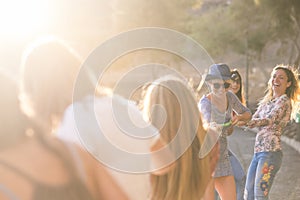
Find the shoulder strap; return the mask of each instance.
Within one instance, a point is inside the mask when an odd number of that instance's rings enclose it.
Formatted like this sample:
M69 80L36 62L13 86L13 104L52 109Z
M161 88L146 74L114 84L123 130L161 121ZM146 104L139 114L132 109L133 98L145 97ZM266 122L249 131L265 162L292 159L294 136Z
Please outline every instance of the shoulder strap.
M0 192L10 199L13 200L20 200L10 189L6 187L2 184L0 184Z
M66 146L72 157L76 168L82 181L86 181L86 176L85 171L82 160L81 159L75 146L74 145L63 141L63 142Z
M71 175L72 178L80 178L77 176L79 176L78 174L72 158L74 156L71 156L69 151L62 151L63 149L60 150L55 147L48 142L43 136L39 136L39 141L43 144L44 148L45 148L55 155L59 159L63 162L64 165ZM64 141L58 139L57 141L58 141L62 144L62 148L68 149L68 147Z
M15 166L14 166L11 164L5 161L1 160L0 161L0 165L2 165L12 171L16 173L27 180L28 180L35 185L37 184L37 181L35 180L30 176L23 171L19 169Z

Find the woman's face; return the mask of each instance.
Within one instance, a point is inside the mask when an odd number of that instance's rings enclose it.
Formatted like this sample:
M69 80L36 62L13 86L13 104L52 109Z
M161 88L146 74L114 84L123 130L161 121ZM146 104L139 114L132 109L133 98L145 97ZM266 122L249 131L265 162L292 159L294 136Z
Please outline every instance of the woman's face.
M233 79L230 87L230 90L235 94L237 94L241 88L241 82L240 78L236 78L234 81Z
M212 80L208 82L211 90L214 95L218 96L222 96L226 93L230 86L231 85L229 81L225 81L218 79L214 79L216 80Z
M272 77L271 78L271 82L272 86L273 94L277 96L280 96L286 93L286 89L291 85L291 83L288 79L287 75L285 71L281 69L279 69L274 72Z

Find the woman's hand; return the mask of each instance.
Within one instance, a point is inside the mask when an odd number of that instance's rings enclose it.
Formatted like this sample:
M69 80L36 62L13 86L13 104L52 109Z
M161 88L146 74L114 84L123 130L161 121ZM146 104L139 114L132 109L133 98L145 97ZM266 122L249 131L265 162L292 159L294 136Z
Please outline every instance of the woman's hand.
M238 122L237 122L236 126L241 127L242 126L246 126L247 124L248 123L244 121L240 121Z
M245 112L246 113L234 115L232 118L232 125L242 126L246 124L251 118L251 113Z
M255 122L256 121L252 120L248 122L247 121L246 126L249 128L254 128L255 126Z

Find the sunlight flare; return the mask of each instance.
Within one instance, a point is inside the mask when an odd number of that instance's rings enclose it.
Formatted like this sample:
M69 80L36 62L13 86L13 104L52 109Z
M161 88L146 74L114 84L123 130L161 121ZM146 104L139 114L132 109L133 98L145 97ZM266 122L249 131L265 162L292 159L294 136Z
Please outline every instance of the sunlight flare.
M43 0L2 0L0 3L0 33L5 35L16 36L26 36L34 33L42 29L42 28L47 22L47 1Z

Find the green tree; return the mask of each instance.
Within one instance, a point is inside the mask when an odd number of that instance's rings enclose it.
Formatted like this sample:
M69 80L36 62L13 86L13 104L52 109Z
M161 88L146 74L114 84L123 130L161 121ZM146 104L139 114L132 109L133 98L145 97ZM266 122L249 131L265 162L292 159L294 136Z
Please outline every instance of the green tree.
M249 53L258 60L261 57L263 50L268 44L278 42L280 46L277 53L282 54L289 57L289 63L299 65L300 61L300 1L296 0L234 0L229 4L220 4L211 9L199 13L193 17L189 24L189 28L191 33L213 56L217 56L227 51L231 51L243 54Z
M149 1L145 0L133 0L127 1L119 0L115 0L113 4L114 10L114 15L115 31L122 31L127 30L132 28L150 26L169 28L184 32L185 32L185 25L189 18L189 10L191 10L191 7L197 3L202 2L201 0L179 0L175 1L171 0L166 0L162 1L158 0L153 0Z
M270 0L256 0L257 7L259 7L261 14L265 13L269 16L270 20L269 22L270 36L268 39L273 40L279 40L281 43L281 50L285 51L288 50L291 54L290 58L290 62L298 66L299 66L300 62L300 14L299 16L300 8L300 1L296 0L278 0L274 1ZM290 45L285 45L288 43Z

